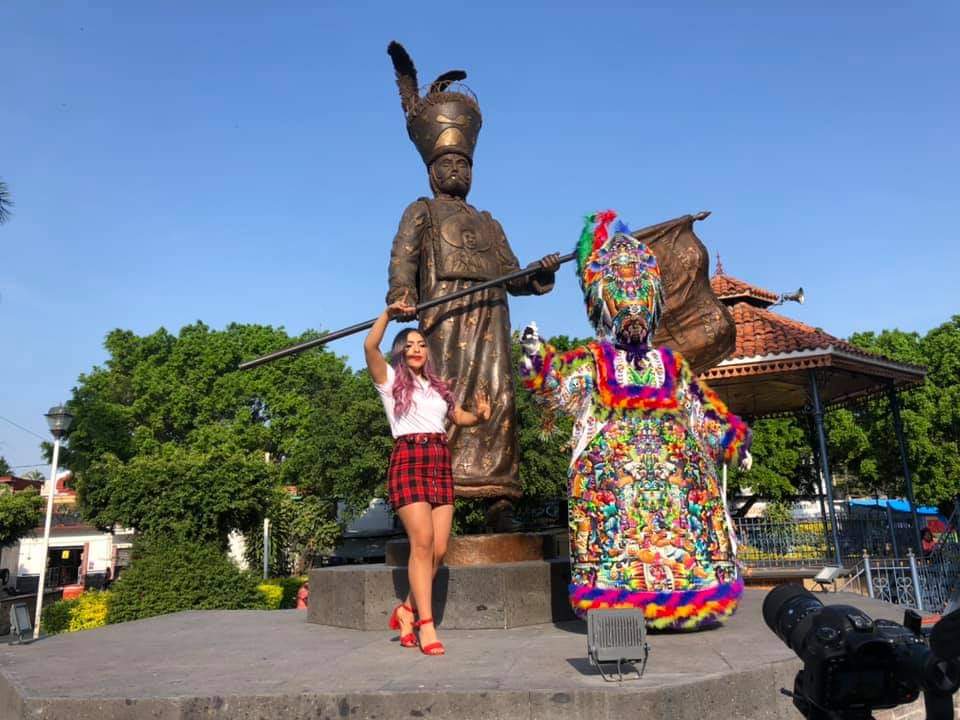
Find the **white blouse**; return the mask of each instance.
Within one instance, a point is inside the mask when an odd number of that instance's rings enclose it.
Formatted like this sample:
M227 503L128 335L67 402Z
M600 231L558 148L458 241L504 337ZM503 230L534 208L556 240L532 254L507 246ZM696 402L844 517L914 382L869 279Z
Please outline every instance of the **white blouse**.
M399 419L395 417L394 409L395 403L393 388L396 376L392 366L387 364L387 380L383 385L375 384L387 415L393 437L396 438L402 435L424 433L446 433L445 425L448 409L446 401L429 383L426 379L415 376L411 404L406 413Z

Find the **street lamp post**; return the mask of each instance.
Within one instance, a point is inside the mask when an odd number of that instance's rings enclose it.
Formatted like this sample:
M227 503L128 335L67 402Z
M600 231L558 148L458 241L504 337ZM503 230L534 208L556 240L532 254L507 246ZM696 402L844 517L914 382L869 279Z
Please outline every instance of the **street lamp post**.
M42 550L41 567L38 584L35 619L33 634L34 641L39 638L40 630L48 552L53 510L53 503L56 490L56 476L59 458L60 440L66 435L74 418L62 404L50 409L45 416L54 439L50 476L47 482L47 502Z

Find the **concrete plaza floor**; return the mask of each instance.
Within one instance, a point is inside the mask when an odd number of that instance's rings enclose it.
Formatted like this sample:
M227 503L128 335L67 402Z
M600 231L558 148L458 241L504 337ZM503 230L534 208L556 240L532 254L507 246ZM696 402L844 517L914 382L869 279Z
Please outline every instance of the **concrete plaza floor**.
M659 718L700 720L708 716L731 718L800 718L779 688L791 686L800 661L764 624L760 613L764 591L748 589L736 615L723 628L692 634L651 634L651 657L643 679L606 683L586 659L586 625L579 622L501 630L439 630L449 653L437 659L399 646L394 632L350 630L307 623L304 611L205 611L187 612L43 639L35 644L0 648L0 719L84 720L230 718L432 719ZM823 600L857 605L873 616L901 620L901 612L893 606L852 595L825 594Z

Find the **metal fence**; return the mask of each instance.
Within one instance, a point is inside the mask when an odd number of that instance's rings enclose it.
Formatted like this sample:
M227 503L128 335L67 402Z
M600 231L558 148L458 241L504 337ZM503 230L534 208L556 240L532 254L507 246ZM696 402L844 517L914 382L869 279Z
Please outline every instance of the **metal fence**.
M750 567L810 567L836 563L831 530L829 524L817 519L775 522L762 518L741 518L735 520L739 545L738 558ZM840 557L845 566L856 564L865 549L878 556L895 556L889 529L865 517L853 517L843 514L837 516Z
M837 588L842 591L854 592L891 603L907 606L921 611L941 613L957 590L960 579L960 569L954 552L935 554L927 558L919 559L909 549L905 558L875 558L864 552L861 559L845 582Z
M738 558L749 567L817 567L836 564L832 532L828 521L818 518L777 522L762 518L738 518L734 520L739 544ZM916 536L911 518L888 512L847 512L846 508L838 508L836 514L839 543L839 556L845 568L860 564L864 550L873 558L905 558L908 549L915 548ZM951 518L949 532L941 536L935 555L941 554L951 547L959 548L955 518Z

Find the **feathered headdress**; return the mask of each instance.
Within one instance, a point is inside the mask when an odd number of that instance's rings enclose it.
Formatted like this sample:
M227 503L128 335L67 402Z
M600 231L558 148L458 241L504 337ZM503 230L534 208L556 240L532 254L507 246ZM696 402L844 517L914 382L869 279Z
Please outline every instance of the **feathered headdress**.
M618 216L613 210L606 210L587 215L576 250L578 275L585 300L589 321L599 337L617 337L624 320L628 315L641 315L646 325L648 338L652 337L661 316L663 303L660 269L655 256L647 245L629 234L629 228L619 219L614 227L614 236L609 235L609 226Z

